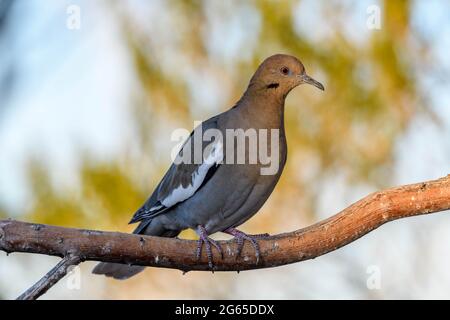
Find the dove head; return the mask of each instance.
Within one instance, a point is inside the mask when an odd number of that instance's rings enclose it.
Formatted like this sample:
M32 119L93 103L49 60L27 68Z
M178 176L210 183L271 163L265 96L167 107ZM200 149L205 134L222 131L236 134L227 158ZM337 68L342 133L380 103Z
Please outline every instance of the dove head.
M319 82L308 76L303 65L300 60L293 56L282 54L277 54L267 58L258 68L251 80L249 86L249 90L260 93L271 93L276 95L285 96L294 88L301 84L310 84L324 91L324 86Z

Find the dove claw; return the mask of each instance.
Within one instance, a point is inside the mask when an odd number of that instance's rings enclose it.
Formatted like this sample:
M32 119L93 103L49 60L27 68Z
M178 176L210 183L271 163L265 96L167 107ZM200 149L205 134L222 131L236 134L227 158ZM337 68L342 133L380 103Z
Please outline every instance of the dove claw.
M263 239L269 237L270 235L266 233L262 234L253 235L249 235L245 233L234 228L228 228L223 232L234 236L237 242L238 248L237 246L236 257L235 256L236 260L241 254L245 240L249 241L253 247L255 251L256 260L256 264L258 264L261 256L260 251L259 245L256 239Z
M201 257L201 253L203 245L205 245L206 253L208 260L208 265L213 271L214 269L213 257L211 245L214 246L219 253L222 259L223 259L223 251L221 247L218 243L218 242L208 237L207 231L206 230L203 226L199 225L197 229L197 233L199 234L199 238L197 242L197 246L196 255L198 261Z

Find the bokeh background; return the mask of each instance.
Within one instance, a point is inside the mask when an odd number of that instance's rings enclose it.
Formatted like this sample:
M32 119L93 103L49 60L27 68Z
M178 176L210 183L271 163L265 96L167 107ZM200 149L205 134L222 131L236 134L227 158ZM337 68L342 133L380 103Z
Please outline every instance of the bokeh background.
M259 214L242 227L243 231L277 233L294 230L334 214L370 192L386 187L436 178L450 173L450 2L445 0L416 1L316 0L286 1L278 0L256 1L164 1L0 0L0 217L66 226L108 230L132 231L127 224L132 214L153 190L170 163L171 131L181 127L192 129L194 120L203 120L232 106L239 98L257 65L266 57L275 53L289 53L301 58L310 74L326 86L324 94L312 87L302 86L291 93L286 102L286 126L290 153L286 169L276 190ZM218 273L192 272L185 275L176 270L150 269L129 281L121 282L90 274L94 263L84 263L43 297L48 299L201 298L311 299L450 298L450 214L442 213L392 222L344 248L314 260L273 269L237 273ZM57 262L58 258L25 254L7 255L0 251L0 298L13 299L37 280ZM380 29L367 27L374 5L381 11ZM182 237L193 238L193 232L183 232Z

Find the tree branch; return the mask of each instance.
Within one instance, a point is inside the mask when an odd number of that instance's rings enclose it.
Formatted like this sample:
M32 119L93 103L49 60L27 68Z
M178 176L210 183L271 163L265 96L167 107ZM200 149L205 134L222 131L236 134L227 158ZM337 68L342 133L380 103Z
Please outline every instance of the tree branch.
M306 228L260 240L262 259L257 266L253 248L246 243L240 258L235 258L236 244L233 240L220 242L224 251L224 258L220 259L218 253L214 255L216 267L214 271L236 271L275 267L314 258L339 248L357 239L385 223L396 219L441 211L450 209L450 175L441 179L389 189L371 194L335 215ZM64 276L68 265L90 260L179 269L186 272L192 270L209 271L207 260L204 255L198 262L195 256L196 241L145 236L113 232L105 232L67 228L8 220L2 220L0 224L0 250L7 252L23 252L43 254L64 257L77 257L69 263L66 259L40 281L51 283L38 292L42 293ZM35 298L40 294L30 294L29 297Z
M59 263L34 285L16 299L19 300L34 300L43 294L66 275L68 271L70 266L76 265L81 262L80 257L76 256L68 255L62 259Z

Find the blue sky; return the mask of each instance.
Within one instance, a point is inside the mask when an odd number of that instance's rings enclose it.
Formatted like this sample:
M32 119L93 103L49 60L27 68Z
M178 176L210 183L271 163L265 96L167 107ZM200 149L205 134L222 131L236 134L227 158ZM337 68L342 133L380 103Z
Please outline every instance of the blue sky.
M31 154L50 166L53 182L60 188L76 185L78 160L77 153L85 149L99 160L112 159L133 137L129 126L131 117L127 108L136 81L114 17L104 4L85 1L74 1L81 6L82 23L80 31L66 29L67 9L70 1L48 1L44 3L35 0L26 2L26 8L16 8L14 29L21 33L8 53L3 53L0 58L7 59L13 55L19 63L20 78L0 120L0 148L2 155L0 166L0 203L17 213L26 208L28 192L24 167ZM442 122L441 127L426 119L416 119L410 129L398 142L396 179L399 184L432 178L449 172L450 146L450 116L448 80L437 85L424 78L423 89L431 94L434 109ZM234 17L229 6L221 3L222 18L214 16L215 8L207 9L211 16L208 38L208 51L221 53L223 60L233 59L243 46L251 43L250 30L258 31L259 23L257 15L244 2L242 11L250 18ZM450 68L450 59L446 58L450 50L450 24L448 20L449 6L447 1L416 1L413 22L424 36L428 38L438 59L437 64ZM326 33L328 27L318 15L318 1L304 0L297 6L296 25L299 33L307 35L312 28L317 41ZM365 27L366 11L367 6L377 2L367 1L349 1L349 19L342 25L352 41L365 41L370 31ZM216 109L211 107L217 100L216 89L213 82L207 89L193 90L192 104L213 113ZM164 2L156 1L150 4L155 20ZM130 8L139 20L141 2L133 1ZM225 28L230 31L230 40L225 42L219 39ZM194 85L200 75L187 72Z
M82 1L26 0L15 11L16 23L11 27L21 33L7 46L8 50L0 50L0 62L15 58L19 63L20 76L10 100L1 98L0 131L0 204L18 214L28 206L27 185L24 166L31 155L37 157L50 167L53 183L62 191L77 184L78 153L86 150L98 160L111 160L132 143L133 133L130 128L129 99L138 87L117 24L106 2ZM402 224L390 223L353 244L316 260L275 269L240 274L238 280L222 288L235 298L249 298L248 287L253 287L252 298L290 298L299 296L317 298L358 298L367 291L354 289L365 283L366 267L373 264L382 268L384 297L448 297L450 256L441 254L448 250L450 221L447 214L413 218ZM430 94L433 108L441 122L440 126L426 117L417 117L404 135L396 142L394 183L401 184L433 179L450 173L450 91L447 77L437 83L424 77L421 89ZM234 16L225 2L208 2L210 17L208 48L221 64L240 54L242 46L251 47L252 34L256 33L260 22L249 5L243 4L246 19ZM430 42L436 58L435 63L448 76L450 44L450 2L443 0L415 1L413 23ZM37 256L13 254L0 264L0 288L7 297L13 297L54 265L56 259ZM346 186L342 176L328 178L318 201L318 217L326 217L374 190L372 186L364 185ZM178 57L171 43L163 43L164 37L177 25L174 21L167 27L163 22L168 19L163 9L164 0L145 2L152 9L143 16L143 1L131 1L130 9L138 20L157 22L148 24L155 36L160 38L166 64ZM312 34L317 42L330 26L318 15L317 0L304 0L296 7L296 30L303 35ZM204 89L195 89L196 80L204 77L181 69L193 87L192 100L196 114L215 114L218 110L215 104L224 103L213 81ZM348 0L349 16L343 24L350 40L363 42L371 32L365 28L366 8L377 1ZM81 292L69 292L62 281L46 297L101 298L101 291L112 291L103 278L91 276L89 270L83 274L83 287ZM82 11L81 30L73 31L66 28L66 9L69 4L79 4ZM414 262L417 256L425 266L423 274L433 273L433 278L422 282ZM186 275L176 288L184 288L189 296L189 279L201 275L193 273ZM214 280L233 279L235 275L214 274ZM161 274L176 279L177 275L166 270L158 270ZM230 38L225 41L219 37L226 30L230 31ZM202 274L202 282L213 284L209 275ZM415 242L420 235L424 233L429 242ZM428 244L423 253L414 245ZM220 15L213 9L214 5L221 6ZM148 291L148 284L143 285L142 290ZM174 63L173 68L178 69L180 64ZM211 297L205 290L203 297Z

